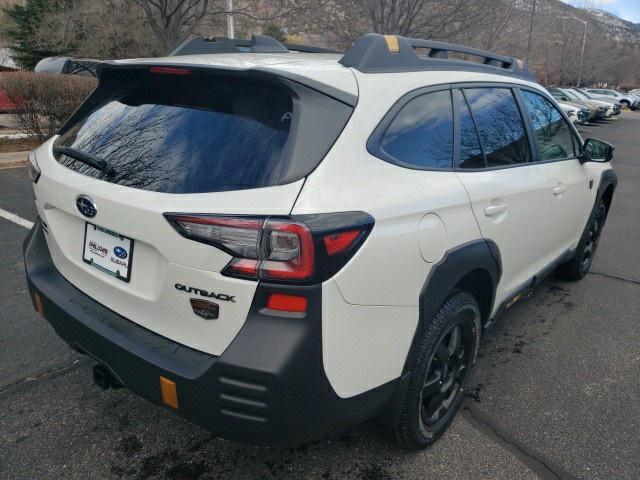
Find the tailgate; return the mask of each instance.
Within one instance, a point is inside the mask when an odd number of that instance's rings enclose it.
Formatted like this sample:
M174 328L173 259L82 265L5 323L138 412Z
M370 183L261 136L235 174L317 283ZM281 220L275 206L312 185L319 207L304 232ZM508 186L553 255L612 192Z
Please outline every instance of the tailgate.
M72 171L57 163L51 154L51 140L36 152L43 174L34 187L38 212L46 227L46 239L55 265L62 275L80 290L117 313L159 334L195 349L219 356L243 326L258 283L225 277L219 273L233 257L217 248L187 239L179 235L163 216L165 212L180 211L196 213L254 214L285 215L289 213L303 182L259 189L189 195L178 195L138 190L93 179ZM127 283L83 261L86 223L113 231L132 240L134 247L131 252L130 279ZM195 314L190 301L192 297L213 302L219 305L219 318L207 320ZM76 200L79 195L89 195L95 203L97 212L94 218L86 218L78 211Z

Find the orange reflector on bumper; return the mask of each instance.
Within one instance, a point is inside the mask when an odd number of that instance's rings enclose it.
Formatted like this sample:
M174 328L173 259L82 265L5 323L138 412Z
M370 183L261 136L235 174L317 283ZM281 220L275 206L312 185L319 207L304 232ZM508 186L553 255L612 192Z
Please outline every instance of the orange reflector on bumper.
M178 401L176 383L160 375L160 387L162 396L162 400L164 404L171 407L171 408L178 409Z
M38 292L34 292L34 300L35 308L38 313L39 314L44 317L44 311L40 294Z

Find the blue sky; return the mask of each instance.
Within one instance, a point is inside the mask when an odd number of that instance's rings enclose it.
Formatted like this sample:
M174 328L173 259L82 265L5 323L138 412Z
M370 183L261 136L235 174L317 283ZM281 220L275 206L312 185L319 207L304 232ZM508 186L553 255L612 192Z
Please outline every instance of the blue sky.
M599 9L610 12L626 20L636 23L640 23L640 0L561 0L565 3L578 7L585 7L585 6Z

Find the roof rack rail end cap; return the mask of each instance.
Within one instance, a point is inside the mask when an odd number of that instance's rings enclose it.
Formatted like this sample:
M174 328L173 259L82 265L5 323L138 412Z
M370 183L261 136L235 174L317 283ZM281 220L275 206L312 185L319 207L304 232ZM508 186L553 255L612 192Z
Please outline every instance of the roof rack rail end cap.
M363 71L368 70L397 69L405 68L408 66L413 65L420 60L410 43L400 36L369 33L358 38L350 50L344 55L340 61L342 65Z

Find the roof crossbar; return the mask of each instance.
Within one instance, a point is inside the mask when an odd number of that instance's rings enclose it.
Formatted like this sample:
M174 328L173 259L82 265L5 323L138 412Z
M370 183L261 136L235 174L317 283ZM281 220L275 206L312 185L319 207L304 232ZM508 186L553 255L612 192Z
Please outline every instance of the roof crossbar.
M288 53L292 51L307 53L338 53L336 51L304 45L290 44L284 44L269 36L263 35L253 35L251 40L240 40L230 39L226 37L195 37L184 42L170 53L169 56L204 54L231 53Z
M474 64L475 62L449 59L449 52L459 53L481 58L483 65L497 68L515 74L531 78L531 74L523 62L517 59L482 50L460 45L434 41L370 33L359 38L353 46L339 62L344 65L364 72L403 71L423 70L430 67L430 59L468 64ZM429 50L425 58L415 50ZM441 67L445 63L439 63Z

